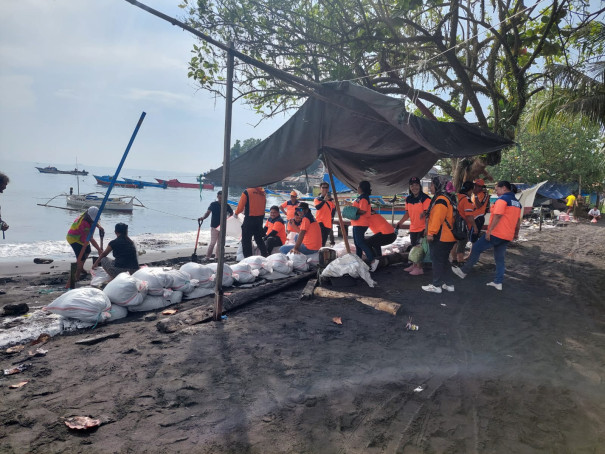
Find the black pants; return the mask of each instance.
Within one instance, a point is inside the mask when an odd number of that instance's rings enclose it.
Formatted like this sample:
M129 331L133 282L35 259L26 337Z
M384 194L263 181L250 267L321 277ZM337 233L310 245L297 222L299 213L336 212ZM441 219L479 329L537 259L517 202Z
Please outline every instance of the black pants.
M482 215L475 218L475 222L477 226L478 231L476 233L473 228L473 230L471 234L470 235L470 240L473 244L477 241L481 234L482 228L485 222L485 216Z
M394 242L397 236L395 233L385 235L381 233L378 233L367 239L366 238L366 242L370 247L375 257L382 256L381 247L382 246L390 244Z
M245 258L252 255L252 237L254 237L255 242L259 249L262 256L267 257L267 250L263 238L264 234L263 225L264 216L246 216L242 225L242 239L241 239L243 254Z
M265 241L265 245L267 252L269 256L272 252L273 248L279 247L283 245L282 241L281 240L278 236L268 236Z
M332 229L327 227L325 227L323 223L319 222L320 230L321 228L322 243L322 247L325 246L326 243Z
M452 284L451 273L449 270L449 259L448 261L449 254L452 249L455 242L442 242L436 239L429 243L432 263L433 279L433 286L441 287L444 283L450 285Z

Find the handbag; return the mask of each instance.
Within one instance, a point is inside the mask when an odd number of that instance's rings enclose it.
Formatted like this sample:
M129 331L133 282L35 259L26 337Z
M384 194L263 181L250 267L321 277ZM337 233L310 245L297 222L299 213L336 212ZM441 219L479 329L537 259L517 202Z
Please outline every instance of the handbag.
M343 217L350 220L358 220L360 216L359 214L359 210L357 207L351 206L345 206L342 210L342 217Z

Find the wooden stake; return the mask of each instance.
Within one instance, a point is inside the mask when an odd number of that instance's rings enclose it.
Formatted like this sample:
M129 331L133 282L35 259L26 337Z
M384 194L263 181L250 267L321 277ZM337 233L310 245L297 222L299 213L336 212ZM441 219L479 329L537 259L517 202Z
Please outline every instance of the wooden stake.
M350 246L348 240L348 231L344 225L339 203L332 172L329 159L324 149L323 154L331 184L335 202L336 210L338 215L339 223L343 237L344 242L347 253L351 253Z

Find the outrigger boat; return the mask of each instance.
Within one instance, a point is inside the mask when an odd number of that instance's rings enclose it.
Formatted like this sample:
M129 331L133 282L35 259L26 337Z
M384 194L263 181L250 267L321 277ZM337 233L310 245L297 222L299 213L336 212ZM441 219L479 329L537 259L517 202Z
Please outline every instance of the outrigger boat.
M58 170L56 167L52 166L48 166L43 168L39 167L35 167L40 173L51 174L65 174L83 176L89 175L87 174L90 173L84 170L78 170L77 168L73 170L67 171Z
M144 187L140 182L132 183L127 182L124 180L120 181L116 181L114 186L118 187L129 188L141 189ZM109 186L111 184L112 176L101 176L93 175L99 185L105 186Z
M84 194L67 194L63 193L52 198L44 204L36 204L42 206L62 209L67 210L79 210L86 209L91 206L95 206L100 207L104 198L105 193L99 192ZM117 195L107 199L104 210L117 212L131 213L134 206L144 207L135 196L128 196ZM49 205L50 202L59 197L65 197L67 207L62 207ZM134 204L135 199L140 204Z

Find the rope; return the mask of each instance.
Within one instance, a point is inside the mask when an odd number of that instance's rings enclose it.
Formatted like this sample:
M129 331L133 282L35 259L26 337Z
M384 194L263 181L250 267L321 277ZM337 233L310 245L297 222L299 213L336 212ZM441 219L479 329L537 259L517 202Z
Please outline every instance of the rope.
M176 217L183 219L197 221L197 218L191 218L167 212L160 210L154 209L147 206L146 206L141 202L140 206L152 211ZM141 201L137 199L139 202Z

